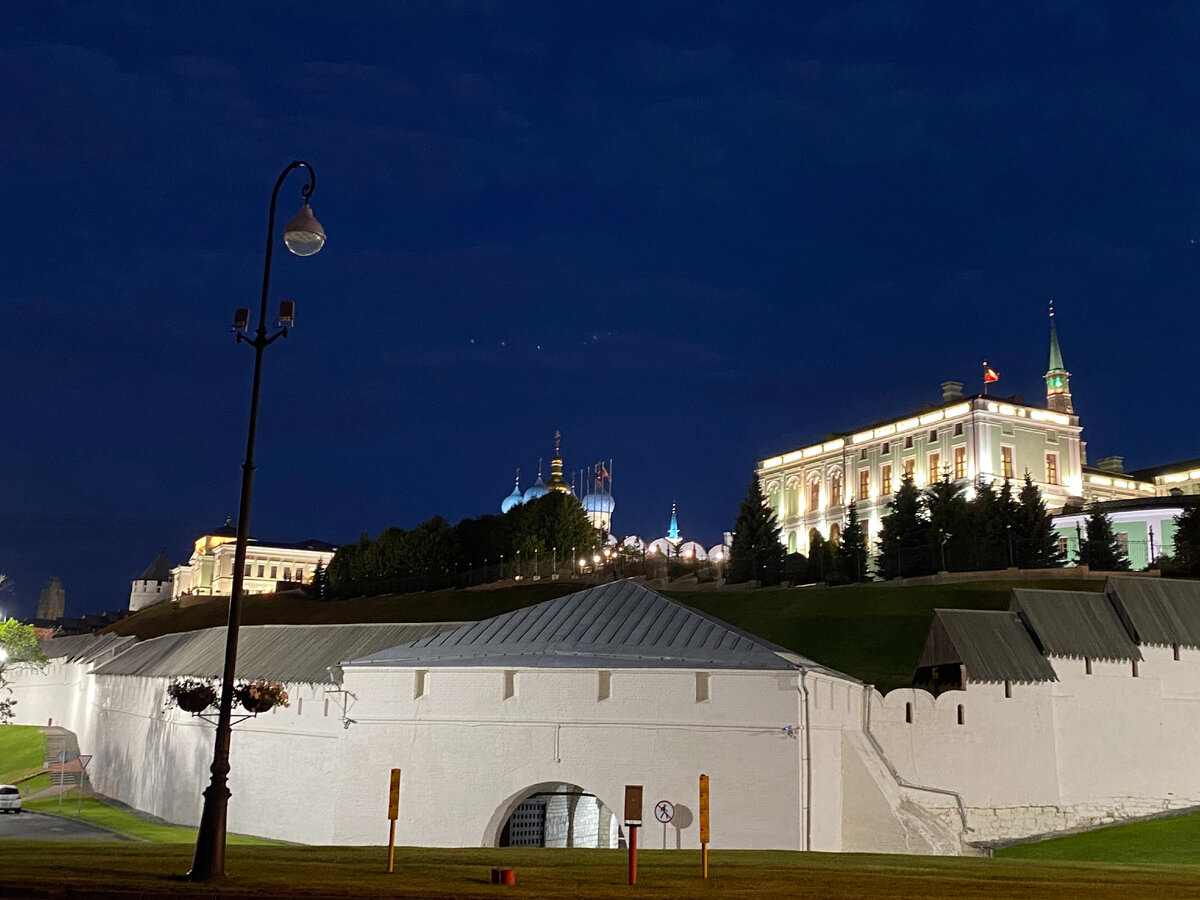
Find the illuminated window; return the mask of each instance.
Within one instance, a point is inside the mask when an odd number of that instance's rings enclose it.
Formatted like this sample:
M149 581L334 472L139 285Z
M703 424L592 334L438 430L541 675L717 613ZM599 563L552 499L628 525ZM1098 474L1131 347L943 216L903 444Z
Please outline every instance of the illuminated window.
M1116 532L1114 536L1117 546L1121 554L1128 556L1128 534L1123 532Z
M963 435L963 423L956 423L954 429L954 436L958 437Z
M1014 478L1014 470L1013 447L1006 445L1001 445L1001 475L1005 478Z
M937 429L933 429L929 431L929 436L928 438L929 442L936 442L938 438L938 433Z
M1065 558L1068 552L1068 540L1064 537L1060 537L1058 540L1058 547L1060 552Z
M814 511L819 509L820 501L820 486L819 481L812 481L809 485L809 511Z
M881 494L886 495L892 493L892 468L890 464L886 464L881 467L881 473L880 486Z
M263 564L259 564L257 570L257 574L259 578L264 577L265 570L265 566Z
M956 447L954 450L954 475L955 479L961 479L966 477L966 447Z
M890 442L883 442L881 450L882 454L888 454L890 450Z
M270 578L274 579L277 578L277 566L272 565L270 571Z
M929 453L928 460L928 478L931 483L939 480L941 476L940 469L940 452Z
M868 499L869 493L869 470L864 469L859 471L859 485L857 498L859 502L864 502Z
M1046 469L1046 484L1055 485L1059 484L1058 475L1058 455L1054 453L1045 453Z
M838 472L832 474L830 479L831 485L830 489L831 495L831 505L841 505L843 501L842 473Z
M910 457L904 460L903 465L903 469L905 477L911 478L914 476L915 466L915 459Z
M906 449L913 449L913 437L910 435L905 438L905 442L904 447Z

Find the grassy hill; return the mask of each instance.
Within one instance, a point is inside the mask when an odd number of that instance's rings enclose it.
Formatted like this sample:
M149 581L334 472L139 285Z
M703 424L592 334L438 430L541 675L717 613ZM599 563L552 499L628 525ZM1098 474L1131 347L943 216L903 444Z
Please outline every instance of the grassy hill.
M1055 579L1042 581L1005 581L913 586L853 585L831 588L801 588L745 590L735 586L718 591L661 591L670 596L770 641L886 690L910 683L935 608L1005 609L1011 589L1018 586L1101 591L1104 582ZM544 581L534 584L488 590L450 591L359 598L322 602L289 595L250 595L245 600L243 624L326 624L368 622L474 621L552 599L587 587L577 583ZM108 628L108 632L136 635L145 639L168 633L225 625L228 607L221 601L180 609L167 604L143 610Z

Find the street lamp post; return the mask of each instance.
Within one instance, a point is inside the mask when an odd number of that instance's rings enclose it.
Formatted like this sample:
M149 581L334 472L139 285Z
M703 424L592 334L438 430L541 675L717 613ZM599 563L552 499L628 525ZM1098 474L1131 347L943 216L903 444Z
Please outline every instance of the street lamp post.
M325 233L313 215L309 203L315 184L315 175L310 164L294 160L280 173L271 196L259 319L254 337L248 337L249 309L238 310L235 317L236 340L254 347L255 357L245 461L242 466L242 477L222 682L210 783L204 794L204 804L196 842L192 867L187 876L189 881L204 881L225 877L225 851L228 800L231 794L228 783L232 706L253 481L256 431L264 349L286 333L292 321L291 303L282 304L279 318L280 330L268 335L266 324L270 273L275 236L276 200L283 182L292 171L302 167L308 172L308 183L301 189L302 205L300 210L284 228L283 237L288 250L299 256L309 256L319 251L325 242Z

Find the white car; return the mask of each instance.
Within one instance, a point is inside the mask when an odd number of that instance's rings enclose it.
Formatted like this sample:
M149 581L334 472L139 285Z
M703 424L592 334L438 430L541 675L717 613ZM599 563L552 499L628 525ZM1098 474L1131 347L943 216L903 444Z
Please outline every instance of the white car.
M7 812L20 813L22 809L22 800L17 786L0 784L0 812Z

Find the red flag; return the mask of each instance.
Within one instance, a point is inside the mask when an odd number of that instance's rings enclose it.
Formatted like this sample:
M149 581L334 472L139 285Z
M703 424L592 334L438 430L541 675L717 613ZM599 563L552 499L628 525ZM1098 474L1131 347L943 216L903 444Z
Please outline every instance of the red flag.
M993 369L989 367L984 362L984 371L983 380L985 384L997 382L999 378L998 373Z

